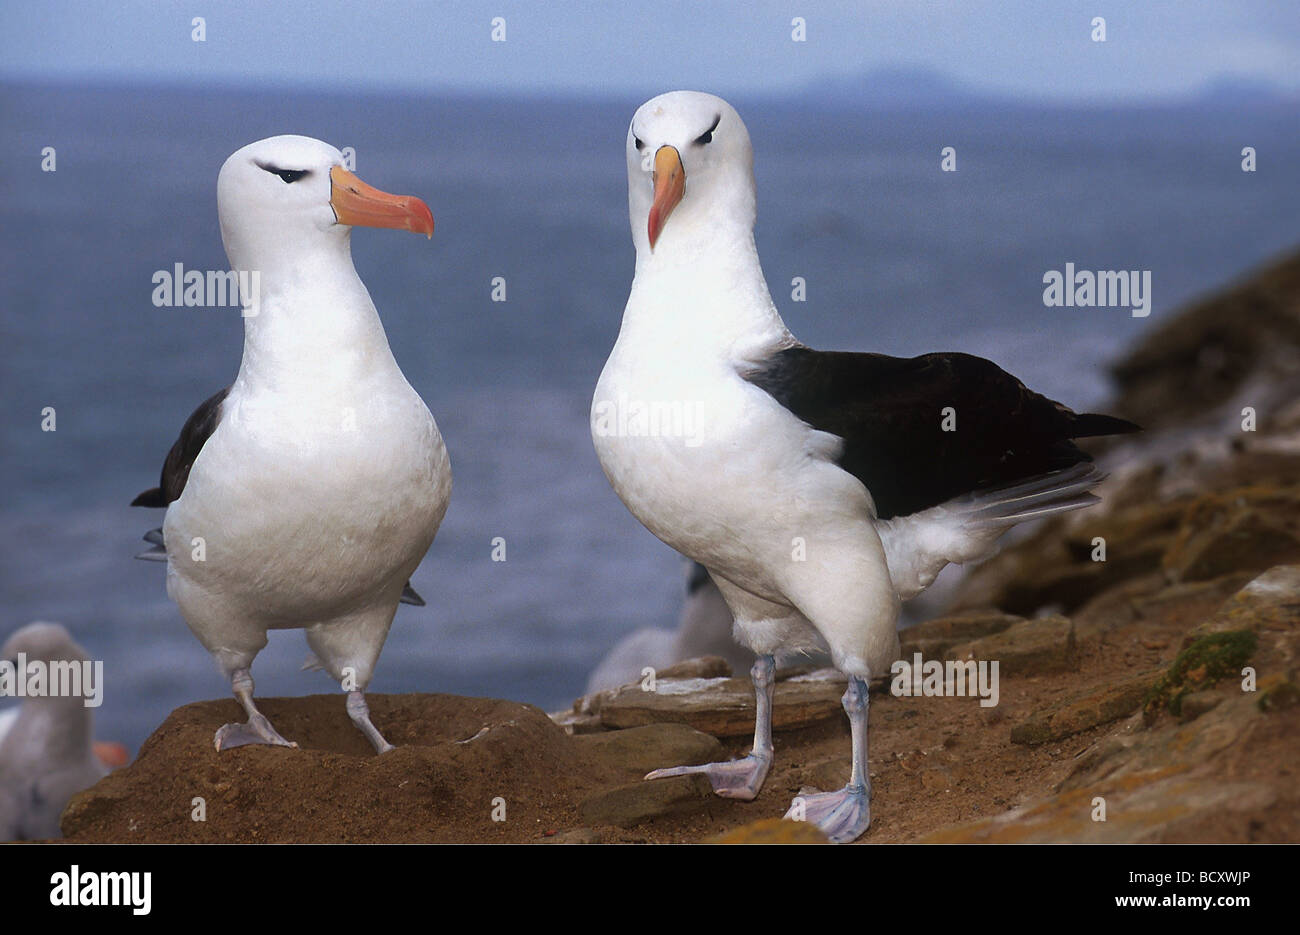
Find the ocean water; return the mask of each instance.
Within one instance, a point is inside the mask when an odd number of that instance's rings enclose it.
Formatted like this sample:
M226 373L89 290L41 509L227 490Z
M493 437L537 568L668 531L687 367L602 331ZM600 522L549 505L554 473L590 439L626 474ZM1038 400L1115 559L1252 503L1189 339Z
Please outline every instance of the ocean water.
M260 137L295 131L356 148L358 175L380 188L423 196L438 222L433 242L391 231L356 230L353 256L383 318L398 362L437 418L451 453L456 486L444 526L413 582L430 606L400 608L371 689L382 692L439 691L520 699L552 709L569 703L602 653L633 628L674 625L682 596L681 560L633 521L601 475L586 428L590 394L616 333L632 270L622 146L637 100L450 99L205 90L4 86L0 91L0 274L0 636L36 618L62 621L106 668L105 705L97 712L99 734L137 746L174 706L229 691L165 594L162 565L131 560L162 512L128 508L135 493L156 483L161 460L192 407L235 375L243 333L238 311L153 306L155 270L225 268L216 216L215 175L229 152ZM1105 400L1107 362L1176 307L1297 242L1299 142L1291 113L1263 109L1151 108L1119 111L996 106L889 112L736 99L756 145L760 250L774 295L793 331L813 346L903 354L955 349L989 356L1036 388L1077 408ZM1151 270L1154 306L1147 320L1121 309L1044 308L1042 274L1072 261L1078 268ZM323 675L297 671L307 651L299 631L276 632L254 668L259 695L320 693L333 687ZM1260 171L1240 172L1241 147L1257 147ZM958 172L939 172L941 147L956 147ZM805 277L807 302L789 301L792 277ZM506 277L507 302L491 302L491 280ZM57 172L40 171L42 148L55 147ZM57 432L40 431L45 406L57 410ZM490 561L495 536L507 540L507 562Z

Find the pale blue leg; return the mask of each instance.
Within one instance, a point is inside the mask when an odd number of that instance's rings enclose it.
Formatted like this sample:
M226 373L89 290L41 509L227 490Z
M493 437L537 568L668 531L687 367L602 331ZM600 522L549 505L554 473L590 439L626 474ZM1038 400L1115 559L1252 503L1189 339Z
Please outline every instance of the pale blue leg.
M249 744L260 744L296 747L298 745L283 738L257 709L253 700L254 684L248 669L240 669L232 673L232 691L245 709L249 719L247 723L229 723L218 729L214 738L214 746L219 751Z
M840 791L798 796L785 815L786 819L804 820L815 823L833 843L847 843L857 839L866 831L870 823L870 786L867 761L868 755L867 733L869 696L867 683L862 679L850 677L842 702L850 721L852 742L852 771L848 784Z
M348 692L346 705L347 711L351 719L372 744L379 755L390 751L396 748L386 741L371 721L368 705L362 692L358 690Z
M774 750L772 740L772 709L774 686L775 658L771 655L762 655L757 658L751 671L756 697L756 719L754 740L751 752L745 757L732 761L695 766L685 766L655 770L645 776L647 780L697 773L707 776L716 794L723 797L751 800L756 797L764 782L772 762Z

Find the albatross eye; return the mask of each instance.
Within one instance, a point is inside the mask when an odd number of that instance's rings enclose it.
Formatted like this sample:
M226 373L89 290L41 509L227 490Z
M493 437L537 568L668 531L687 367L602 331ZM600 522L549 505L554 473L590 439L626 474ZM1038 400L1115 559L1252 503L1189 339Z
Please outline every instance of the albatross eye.
M272 174L276 175L287 184L294 183L311 174L309 170L302 170L282 169L272 165L259 163L258 167Z
M645 145L643 141L638 137L634 136L635 148L639 151L643 150Z
M715 119L711 127L693 141L697 144L702 145L710 143L713 138L713 134L720 122L720 113Z

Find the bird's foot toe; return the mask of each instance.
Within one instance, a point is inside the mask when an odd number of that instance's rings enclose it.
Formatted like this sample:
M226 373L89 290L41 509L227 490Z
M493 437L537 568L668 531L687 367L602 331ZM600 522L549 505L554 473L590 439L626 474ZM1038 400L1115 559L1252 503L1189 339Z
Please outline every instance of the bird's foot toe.
M217 730L214 739L215 750L220 751L250 744L274 745L295 748L299 745L285 739L275 730L264 716L259 715L252 718L246 723L227 723Z
M838 791L795 796L784 819L813 822L833 843L850 843L866 832L870 822L869 790L862 786L849 785Z
M761 788L771 765L771 758L751 755L732 761L694 766L684 766L654 770L643 778L649 780L700 773L708 778L715 793L722 797L753 801Z

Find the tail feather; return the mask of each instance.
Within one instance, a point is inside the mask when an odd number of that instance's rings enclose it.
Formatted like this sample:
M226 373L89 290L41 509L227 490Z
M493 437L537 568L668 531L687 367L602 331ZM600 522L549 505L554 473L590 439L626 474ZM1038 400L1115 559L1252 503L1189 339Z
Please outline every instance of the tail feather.
M130 505L144 507L159 508L168 507L168 502L161 488L155 487L142 492L132 501Z
M133 558L149 561L159 561L166 562L168 557L165 546L162 529L160 527L148 531L142 538L146 542L151 543L151 548L136 554Z
M1124 419L1108 415L1093 413L1077 414L1071 428L1071 437L1078 438L1102 436L1116 434L1126 434L1142 431L1141 427L1134 423Z
M1013 513L996 513L980 517L979 522L999 526L1007 527L1028 521L1088 507L1100 502L1100 498L1091 493L1085 492L1071 498L1062 500L1058 499L1043 502L1041 505L1020 507ZM990 506L989 510L998 509Z
M1090 506L1099 499L1087 492L1102 482L1107 476L1088 463L1084 471L1073 469L1034 478L1022 485L975 493L967 500L971 507L968 512L969 521L979 524L1011 525L1030 519Z
M921 592L947 564L974 561L994 553L997 540L1013 525L1092 506L1101 499L1089 492L1107 477L1088 461L1068 468L1024 479L1012 484L978 490L921 512L876 522L892 581L900 597L905 600Z
M1098 471L1090 460L1077 463L1067 468L1041 474L1006 484L981 488L948 501L948 505L979 503L986 504L1003 495L1010 497L1030 495L1041 491L1065 487L1092 476ZM1077 489L1086 489L1084 485Z
M401 595L399 602L416 606L426 606L426 602L414 589L408 580Z

